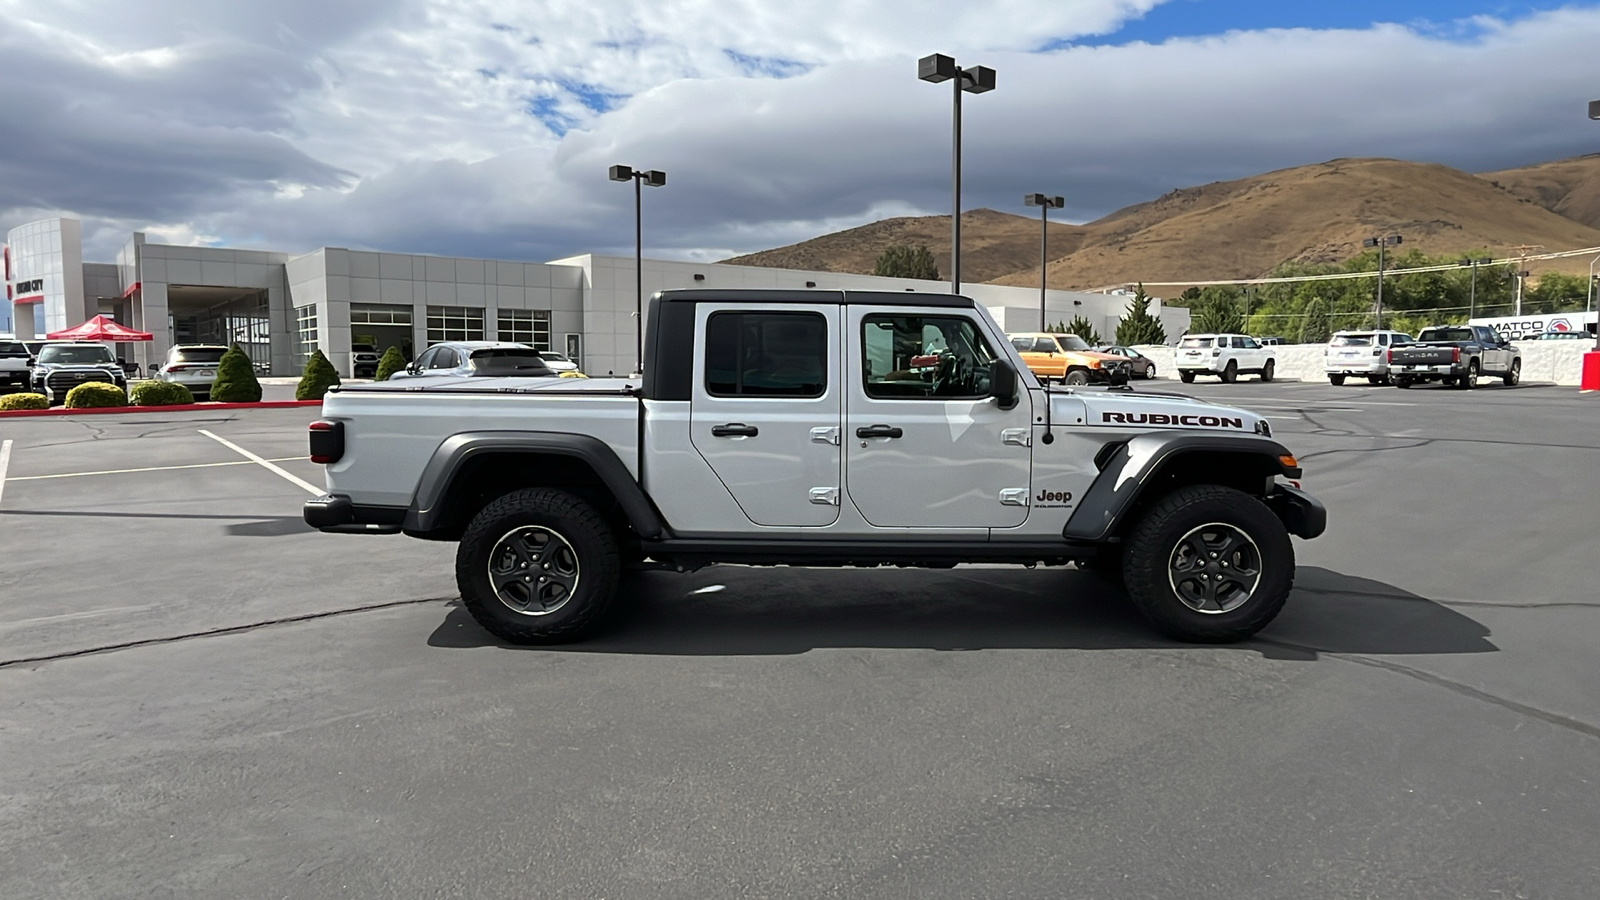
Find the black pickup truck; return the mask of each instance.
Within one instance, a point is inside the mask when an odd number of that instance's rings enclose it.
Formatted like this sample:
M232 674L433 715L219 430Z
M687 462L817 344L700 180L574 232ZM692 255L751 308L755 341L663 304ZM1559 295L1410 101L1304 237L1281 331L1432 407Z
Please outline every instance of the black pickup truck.
M1398 387L1407 388L1419 382L1440 381L1445 385L1465 389L1474 387L1478 378L1484 376L1499 376L1507 386L1518 384L1521 367L1520 352L1487 325L1447 325L1425 328L1414 343L1393 347L1387 352L1390 376Z

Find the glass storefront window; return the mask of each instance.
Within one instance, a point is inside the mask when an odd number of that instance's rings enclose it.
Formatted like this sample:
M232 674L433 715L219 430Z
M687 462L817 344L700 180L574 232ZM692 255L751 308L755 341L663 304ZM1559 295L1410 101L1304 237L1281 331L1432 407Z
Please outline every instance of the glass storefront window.
M452 306L427 306L427 339L430 345L444 341L484 341L484 308Z
M551 350L550 312L545 310L501 309L498 314L497 333L497 340L522 343L543 351Z

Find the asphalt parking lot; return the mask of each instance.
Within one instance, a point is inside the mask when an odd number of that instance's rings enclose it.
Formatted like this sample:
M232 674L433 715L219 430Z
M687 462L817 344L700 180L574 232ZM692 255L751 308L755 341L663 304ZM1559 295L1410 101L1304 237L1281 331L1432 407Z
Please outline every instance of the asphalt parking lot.
M810 570L724 568L645 576L637 614L592 643L535 650L499 646L453 603L452 544L309 532L298 512L321 475L303 456L310 408L0 420L0 440L11 443L0 506L0 897L1217 897L1591 898L1600 879L1599 565L1600 398L1546 385L1455 391L1251 382L1153 386L1233 403L1267 414L1331 514L1327 535L1298 545L1297 587L1281 617L1255 640L1226 648L1174 645L1151 635L1109 584L1076 569Z

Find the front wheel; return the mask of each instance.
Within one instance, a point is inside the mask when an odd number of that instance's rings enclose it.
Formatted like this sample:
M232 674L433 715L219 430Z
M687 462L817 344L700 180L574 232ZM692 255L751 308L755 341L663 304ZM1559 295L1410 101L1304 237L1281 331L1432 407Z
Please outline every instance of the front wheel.
M1194 371L1180 371L1180 379L1183 383L1187 384L1194 383L1196 375Z
M1132 601L1141 614L1164 634L1182 641L1220 643L1246 639L1271 622L1284 605L1293 583L1295 567L1293 545L1280 519L1259 500L1235 489L1210 484L1180 488L1160 499L1135 525L1124 543L1124 579Z
M582 638L601 622L616 595L620 574L620 555L614 532L590 503L561 490L533 488L514 491L491 502L471 521L461 539L456 560L456 576L463 603L477 622L496 636L515 644L559 643Z
M1086 372L1081 369L1072 369L1066 373L1063 379L1063 384L1071 386L1079 386L1089 384L1089 378Z
M1503 377L1503 383L1507 386L1514 386L1520 383L1520 371L1521 365L1520 358L1512 361L1511 368L1507 371Z

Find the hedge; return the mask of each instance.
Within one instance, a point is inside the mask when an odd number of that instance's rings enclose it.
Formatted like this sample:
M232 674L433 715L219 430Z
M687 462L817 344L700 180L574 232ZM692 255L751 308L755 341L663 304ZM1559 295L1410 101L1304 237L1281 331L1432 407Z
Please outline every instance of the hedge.
M398 347L391 345L386 349L381 357L373 379L379 382L388 380L392 374L406 368L407 362Z
M176 383L150 380L137 383L129 390L132 405L143 406L185 405L194 403L193 393L184 385Z
M42 410L50 408L48 400L43 394L25 392L0 396L0 411L31 410Z
M124 389L116 385L102 382L86 382L68 390L63 406L70 409L120 407L128 406L128 397Z
M296 389L296 400L314 400L322 398L330 387L341 384L340 378L329 360L319 348L307 361L303 376Z
M259 402L262 398L262 389L251 361L238 344L234 343L218 362L217 373L209 391L208 399L217 402Z

